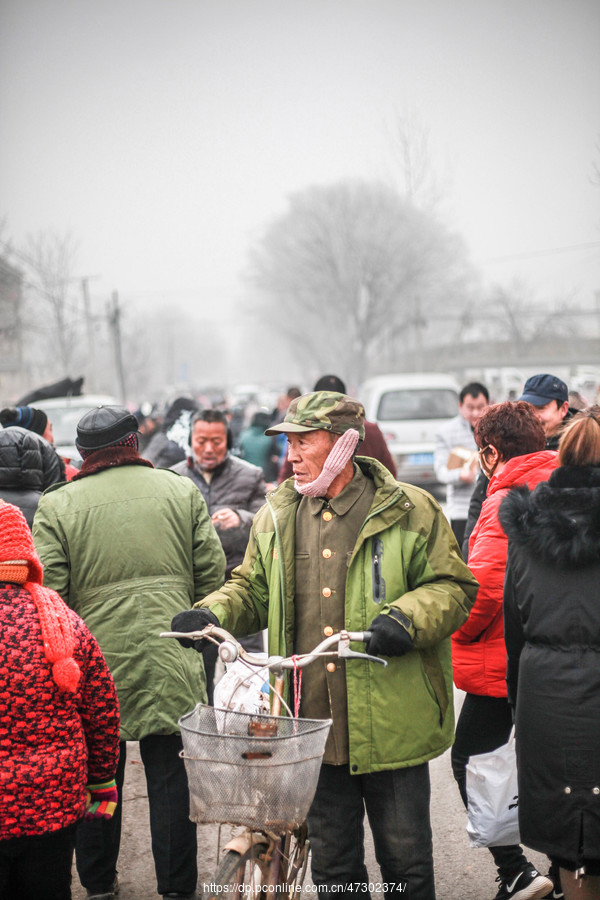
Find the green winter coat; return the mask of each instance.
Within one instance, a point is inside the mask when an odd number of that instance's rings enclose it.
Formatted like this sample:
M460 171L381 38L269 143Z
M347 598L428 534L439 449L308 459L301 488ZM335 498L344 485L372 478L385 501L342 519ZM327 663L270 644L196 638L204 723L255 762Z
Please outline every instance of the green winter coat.
M70 607L82 617L99 642L116 684L120 708L122 740L138 740L147 735L177 733L179 717L192 709L198 701L206 702L206 684L201 655L184 650L175 640L158 638L161 631L169 631L172 617L224 583L224 552L211 522L202 495L191 481L170 471L139 465L120 465L47 490L40 500L33 527L34 541L44 567L44 584L56 590Z
M425 490L395 481L386 468L373 459L357 458L358 465L375 481L376 494L349 562L345 597L346 629L365 630L376 615L395 607L408 617L415 649L402 657L388 658L389 666L347 661L346 674L351 773L359 774L418 765L443 753L452 744L454 728L450 635L466 621L479 587L461 557L456 541L439 505ZM267 503L255 517L244 562L233 572L231 580L197 605L209 607L224 627L236 635L250 634L269 625L269 653L290 656L294 649L295 515L300 498L291 478L267 496Z

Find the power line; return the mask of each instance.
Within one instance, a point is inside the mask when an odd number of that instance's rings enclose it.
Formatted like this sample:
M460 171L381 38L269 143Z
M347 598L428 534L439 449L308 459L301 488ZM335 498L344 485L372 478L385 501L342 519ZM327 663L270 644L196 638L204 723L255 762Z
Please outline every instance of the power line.
M538 250L504 256L488 258L482 262L486 263L501 262L543 256L557 255L562 253L573 252L577 250L590 249L600 247L600 241L582 244L565 246L566 247L553 248L542 250Z

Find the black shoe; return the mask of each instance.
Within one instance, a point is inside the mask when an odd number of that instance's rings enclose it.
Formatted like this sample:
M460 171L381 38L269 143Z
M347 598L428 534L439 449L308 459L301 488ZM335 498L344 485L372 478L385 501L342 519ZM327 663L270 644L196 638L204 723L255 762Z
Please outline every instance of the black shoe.
M545 895L545 900L562 900L564 897L564 893L562 890L560 879L560 871L558 866L551 863L548 874L548 878L553 882L553 888L549 893Z
M530 863L521 872L507 878L499 877L495 879L501 883L495 900L542 900L553 887L552 881L538 872Z
M194 900L197 898L197 894L195 891L191 893L169 892L162 895L165 900L169 900L169 898L179 898L179 900Z
M115 877L113 884L107 891L101 892L87 890L87 900L115 900L119 892L120 888L117 875Z

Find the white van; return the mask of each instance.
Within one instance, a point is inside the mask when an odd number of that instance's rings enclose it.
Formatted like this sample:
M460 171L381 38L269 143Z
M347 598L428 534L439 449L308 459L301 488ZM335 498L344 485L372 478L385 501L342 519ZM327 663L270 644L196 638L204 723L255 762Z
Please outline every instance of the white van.
M81 457L75 445L77 426L79 421L87 411L102 405L121 405L118 400L109 395L88 394L47 399L42 399L31 404L46 413L53 429L54 439L54 446L58 454L69 460L73 460L79 466Z
M377 423L384 435L398 468L397 479L427 488L438 486L433 467L434 436L439 427L449 419L457 415L460 387L454 377L436 373L418 373L414 374L391 374L374 377L365 381L359 390L358 397L365 407L367 420Z

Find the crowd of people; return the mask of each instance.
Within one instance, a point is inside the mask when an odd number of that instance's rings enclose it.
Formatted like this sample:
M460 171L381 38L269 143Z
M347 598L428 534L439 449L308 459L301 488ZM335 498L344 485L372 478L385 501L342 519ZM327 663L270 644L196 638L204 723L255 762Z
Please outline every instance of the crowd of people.
M450 749L458 796L468 806L466 769L471 757L500 748L515 728L519 786L519 821L522 844L548 856L548 874L537 872L519 843L489 847L498 871L496 900L600 899L600 609L595 590L600 572L600 406L570 407L567 385L554 375L540 374L528 379L519 398L492 404L485 385L472 381L460 392L457 413L436 436L435 472L449 493L444 511L425 489L396 481L395 462L377 425L366 421L363 407L336 375L322 376L307 395L292 387L273 411L259 410L247 421L180 396L159 421L114 405L89 410L76 425L80 467L61 459L52 446L51 421L29 404L0 411L0 773L0 896L9 900L70 900L72 859L90 900L116 898L127 741L138 741L146 778L157 892L165 898L194 898L197 889L196 828L189 818L189 799L178 720L198 702L212 703L216 660L203 640L160 641L160 631L193 632L218 623L250 646L287 656L313 648L324 636L343 629L370 631L366 653L386 658L388 667L324 660L305 670L299 715L333 720L308 821L313 882L321 891L368 890L363 823L367 814L383 883L405 885L411 900L435 900L428 762ZM464 696L457 722L454 717L453 686Z

